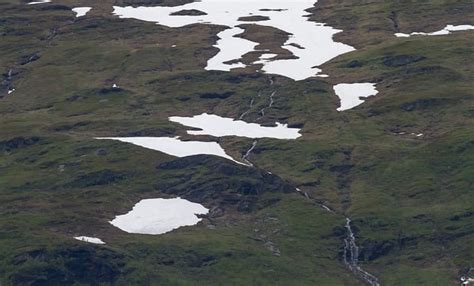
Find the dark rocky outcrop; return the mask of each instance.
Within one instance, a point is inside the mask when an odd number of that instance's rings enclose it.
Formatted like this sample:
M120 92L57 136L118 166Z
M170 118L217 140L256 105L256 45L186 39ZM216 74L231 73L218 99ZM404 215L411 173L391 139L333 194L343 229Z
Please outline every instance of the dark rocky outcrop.
M124 180L128 177L127 173L123 172L114 171L107 169L103 170L79 175L76 179L66 185L68 187L72 187L81 188L95 186L105 185Z
M294 188L276 176L261 170L238 165L230 161L209 156L200 155L182 158L161 164L157 166L158 174L160 177L155 184L155 188L170 195L183 197L198 203L203 203L209 207L219 207L225 211L229 209L240 212L251 212L268 206L278 202L279 198L277 197L263 199L262 195L270 193L276 194L281 193L289 193L294 192Z
M84 127L89 125L92 123L89 121L83 121L72 124L66 124L55 127L54 126L54 131L61 132L68 131L82 127Z
M388 56L384 58L383 59L383 63L385 66L392 67L397 67L404 66L409 64L418 62L426 59L426 57L419 55L398 55L394 56Z
M0 141L0 149L11 150L23 148L34 145L40 143L41 139L38 137L35 136L31 137L16 137L12 139L5 141Z
M378 258L382 256L386 255L395 247L395 243L392 241L381 241L369 240L365 240L361 246L360 245L359 259L365 261L370 261Z
M199 94L199 97L203 99L225 99L230 97L235 94L235 92L229 91L225 92L211 92L203 93Z
M243 21L252 22L263 21L270 20L270 18L266 16L256 15L252 16L246 16L238 18L238 21Z
M419 99L412 102L404 103L401 107L403 110L408 111L413 111L419 109L425 109L431 107L437 106L449 100L445 99L433 98L429 98L427 99Z
M50 4L46 5L42 5L35 7L38 9L42 11L70 11L71 9L71 8L65 5L57 4Z
M18 63L21 65L25 65L33 62L39 59L42 56L37 52L27 55L21 57Z
M16 256L12 259L11 264L16 266L17 271L10 275L9 280L12 285L72 285L83 284L90 285L113 284L118 278L122 271L124 264L123 260L124 256L108 249L101 249L90 246L80 246L74 247L52 250L40 249L32 250Z
M196 9L185 9L175 12L174 12L169 15L176 16L197 16L206 15L208 14L204 12Z
M115 5L122 6L131 6L135 7L142 6L180 6L189 3L194 2L194 0L117 0Z
M344 174L344 175L349 173L354 166L353 164L343 164L341 165L337 165L331 166L329 170L332 172L334 172Z
M362 62L361 62L357 60L353 60L349 62L346 65L346 67L351 68L358 68L363 66Z
M118 93L122 91L123 91L123 89L118 87L113 87L109 88L102 88L97 91L98 94L101 95L105 95L113 93Z

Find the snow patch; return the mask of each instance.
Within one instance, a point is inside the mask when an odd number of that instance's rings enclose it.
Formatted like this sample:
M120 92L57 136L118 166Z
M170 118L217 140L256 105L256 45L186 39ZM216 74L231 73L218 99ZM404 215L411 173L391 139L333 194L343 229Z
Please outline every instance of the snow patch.
M275 127L262 126L255 123L250 123L240 120L236 120L215 115L204 113L203 114L190 117L184 117L174 116L169 118L170 121L179 123L186 126L202 129L198 131L192 130L187 131L188 134L193 135L209 135L217 137L230 136L235 136L251 138L295 139L301 136L299 128L288 128L288 124L282 124L277 122Z
M220 52L210 59L208 61L207 65L205 69L208 70L214 70L229 71L235 68L244 68L247 66L241 62L233 63L227 63L225 62L234 61L240 58L248 52L253 50L259 44L245 39L234 37L237 35L245 31L238 27L233 27L235 28L227 29L217 34L218 37L220 38L214 46L215 47L219 48Z
M40 1L28 2L27 5L33 5L46 3L50 3L52 1L50 0L38 0Z
M202 220L195 215L202 215L207 214L209 210L202 205L185 200L178 197L173 199L148 199L142 200L135 205L131 211L126 214L117 216L110 223L116 227L128 233L157 235L166 233L183 226L190 226L195 225Z
M77 236L79 237L73 237L77 240L79 240L85 242L96 244L106 244L101 239L93 237L81 236Z
M85 16L92 8L93 7L75 7L77 8L73 8L72 11L76 13L76 18Z
M372 83L341 83L334 86L333 88L336 94L340 100L340 106L336 111L342 111L346 110L351 109L363 103L365 100L360 98L362 98L376 95L378 92L376 89L376 84Z
M306 9L313 7L315 0L282 1L260 0L223 0L219 1L211 0L203 0L174 7L124 7L114 6L113 14L123 18L130 18L153 22L170 27L180 27L196 23L222 25L230 27L217 35L221 38L216 45L220 50L216 56L210 59L206 68L208 70L219 70L228 71L233 68L246 66L239 62L244 54L254 51L255 43L242 38L234 37L243 30L236 26L249 23L238 19L250 15L259 15L270 18L268 20L260 21L256 25L274 27L290 34L289 38L282 46L294 55L295 59L274 59L268 61L264 58L260 58L257 63L263 64L262 71L269 73L282 75L297 80L302 80L317 75L321 70L316 67L339 55L354 50L353 47L333 41L333 35L341 31L317 22L308 21ZM184 9L194 9L202 11L207 15L189 16L173 16L172 13L177 12ZM231 64L226 64L230 59L236 62Z
M149 149L162 152L172 156L181 157L204 154L217 156L242 164L244 164L235 160L225 152L223 148L216 142L183 141L181 141L178 136L173 138L169 137L99 137L94 139L107 140L114 140L129 143Z
M474 26L472 25L447 25L446 27L438 31L433 32L429 33L423 32L413 32L409 34L403 33L395 33L396 38L397 37L409 37L418 35L425 36L430 36L447 35L453 33L451 32L459 31L474 30Z

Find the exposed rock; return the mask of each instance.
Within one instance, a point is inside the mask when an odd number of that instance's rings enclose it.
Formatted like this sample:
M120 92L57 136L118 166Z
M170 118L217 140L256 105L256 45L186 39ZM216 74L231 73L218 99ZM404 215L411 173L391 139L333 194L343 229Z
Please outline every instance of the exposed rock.
M383 63L385 66L392 67L397 67L404 66L409 64L418 62L426 59L426 57L418 55L398 55L396 56L388 56L383 59Z
M142 6L179 6L193 2L195 1L193 0L117 0L115 5L122 6L131 6L135 7Z
M346 65L346 67L351 68L358 68L363 66L363 65L360 61L356 60L353 60L349 62Z
M204 12L196 9L185 9L175 12L174 12L169 15L176 16L197 16L206 15L208 14Z
M55 10L70 11L71 9L71 8L65 5L57 4L50 4L46 5L42 5L35 7L38 9L42 11L57 11Z
M403 104L401 108L406 111L412 111L418 109L424 109L442 104L444 102L448 101L447 99L431 98L427 99L419 99L415 101Z
M118 93L122 91L123 91L123 89L119 87L112 87L108 88L102 88L97 91L98 94L100 95L104 95L112 93Z
M270 18L266 16L256 15L252 16L246 16L238 18L238 21L245 21L252 22L263 21L270 20Z
M78 128L86 126L87 126L92 123L88 121L82 121L84 122L79 122L72 124L67 124L58 126L54 128L54 131L60 132L69 131Z
M230 209L240 212L250 212L270 206L278 202L279 198L265 196L265 200L261 196L265 193L289 193L294 192L294 188L277 177L262 170L241 166L229 161L204 155L200 155L182 158L161 164L157 167L159 177L154 187L164 193L170 194L188 199L194 202L201 203L211 207L218 207L225 212Z
M203 93L199 94L199 97L203 99L225 99L230 97L235 94L235 92L229 91L225 92L211 92Z
M379 257L386 255L395 247L395 243L392 241L383 241L365 240L360 247L359 258L360 260L369 261L376 259Z
M350 170L355 166L352 164L342 164L344 165L339 165L331 166L330 169L331 172L335 172L343 174L346 174L350 172Z
M94 153L98 156L104 156L108 155L108 153L106 149L102 148L99 149Z
M304 123L300 122L302 123L296 123L288 124L288 128L295 128L302 129L304 127Z
M118 278L124 265L122 255L107 249L88 246L81 246L62 249L50 250L43 249L33 250L16 256L11 260L12 265L16 265L16 272L9 277L11 285L72 285L77 283L91 285L98 285L104 283L113 284Z
M273 242L269 241L268 241L264 243L264 245L268 250L272 252L272 254L276 256L280 256L281 255L281 251L277 248Z
M10 150L16 149L23 148L37 144L41 141L39 137L34 136L32 137L17 137L7 141L0 141L0 148Z
M35 61L39 59L42 56L37 52L34 53L29 55L22 56L19 61L18 63L21 65L25 65Z
M449 218L452 221L457 221L467 218L472 218L470 217L474 216L474 212L472 211L467 211L467 212L460 214L455 215Z
M287 45L292 46L297 48L300 49L306 49L300 45L296 43L291 43Z
M176 130L169 128L162 129L154 128L149 128L140 130L132 131L119 132L117 137L141 137L145 136L154 137L159 137L170 136L174 134Z

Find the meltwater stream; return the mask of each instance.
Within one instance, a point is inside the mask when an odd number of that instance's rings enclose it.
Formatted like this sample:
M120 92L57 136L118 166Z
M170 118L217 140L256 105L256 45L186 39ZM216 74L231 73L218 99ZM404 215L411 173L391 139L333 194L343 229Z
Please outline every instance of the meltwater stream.
M351 219L346 217L346 223L345 227L347 231L347 236L343 243L345 243L344 250L344 262L349 269L357 276L361 278L365 281L372 286L379 286L378 278L373 275L367 272L360 267L358 263L359 249L356 243L356 239L351 227Z

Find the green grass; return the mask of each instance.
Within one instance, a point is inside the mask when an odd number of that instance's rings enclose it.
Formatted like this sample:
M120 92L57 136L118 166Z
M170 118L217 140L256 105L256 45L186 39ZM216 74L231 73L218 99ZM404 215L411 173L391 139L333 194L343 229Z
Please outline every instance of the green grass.
M266 75L244 72L205 72L205 61L218 51L211 47L221 26L194 26L172 29L138 21L117 19L109 16L110 1L104 1L87 17L75 22L71 12L5 4L0 5L0 66L2 73L13 67L19 71L12 81L16 91L0 100L0 280L5 285L42 281L59 284L89 284L97 282L122 285L361 285L342 264L344 215L351 217L361 251L361 266L379 278L382 285L454 285L474 260L471 193L474 175L474 110L472 78L472 32L446 36L397 39L387 15L396 7L402 32L432 28L446 21L445 14L457 13L456 21L468 19L471 12L460 3L444 2L426 6L415 16L414 3L371 2L363 6L350 2L339 4L323 1L317 5L334 5L314 15L350 32L338 36L362 49L340 56L322 67L331 78L296 82L280 77L270 87ZM226 163L220 159L195 159L181 168L168 170L156 167L165 162L184 162L165 154L118 142L93 140L98 136L185 136L185 128L166 119L173 115L194 115L207 112L236 118L246 110L252 97L262 93L246 120L256 120L260 108L268 104L268 95L276 89L275 103L261 123L278 121L304 125L301 138L294 141L260 140L251 158L258 168L255 172L235 167L231 176L220 173ZM188 196L208 206L224 208L224 215L204 219L202 224L158 236L126 234L107 223L115 216L126 212L142 198ZM338 101L332 89L334 82L376 81L380 94L353 110L342 113L336 112ZM252 204L249 212L239 211L237 205L226 205L223 197L237 195L244 182L264 192L260 195L243 196ZM250 147L252 139L221 138L221 143L231 155L239 157ZM385 58L399 55L417 55L427 58L405 66L391 67L384 64ZM312 202L285 189L299 187L334 209L335 213L328 213ZM41 138L38 143L20 148L9 148L5 142L20 136ZM72 239L75 235L97 236L107 241L107 246L91 246ZM23 66L18 65L19 58L34 52L42 54L39 60ZM229 98L203 98L204 93L234 92ZM55 27L59 34L52 41L45 40ZM268 241L282 253L278 257L269 250ZM114 82L123 89L118 92L107 92ZM271 180L263 178L267 170L279 177ZM355 60L363 64L351 69L346 65ZM431 26L422 24L424 17L434 19ZM424 133L418 138L409 133Z

